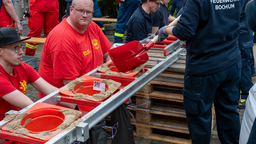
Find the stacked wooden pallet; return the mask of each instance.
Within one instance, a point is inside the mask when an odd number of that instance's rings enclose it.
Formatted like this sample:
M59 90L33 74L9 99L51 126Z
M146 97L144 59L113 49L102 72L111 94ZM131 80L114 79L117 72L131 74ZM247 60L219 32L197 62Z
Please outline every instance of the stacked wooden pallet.
M132 98L132 104L129 105L128 108L133 115L133 117L131 121L134 126L134 135L140 137L157 140L174 143L178 143L187 144L191 143L189 132L186 119L186 115L183 104L183 99L182 90L184 86L185 60L185 56L183 56L173 64L151 81L145 86L136 93ZM146 68L150 68L154 67L159 59L163 59L167 58L163 54L163 50L151 48L148 52L149 60L146 64ZM185 54L185 48L184 51Z
M159 75L134 95L132 98L133 103L128 107L130 111L134 114L134 120L132 120L132 124L136 126L134 135L136 136L163 141L175 143L191 143L188 130L185 111L183 105L183 100L182 91L184 84L184 80L183 80L185 69L185 57L181 57L181 58ZM148 52L149 60L146 65L147 68L151 68L157 64L157 59L164 59L165 57L160 49L152 49Z

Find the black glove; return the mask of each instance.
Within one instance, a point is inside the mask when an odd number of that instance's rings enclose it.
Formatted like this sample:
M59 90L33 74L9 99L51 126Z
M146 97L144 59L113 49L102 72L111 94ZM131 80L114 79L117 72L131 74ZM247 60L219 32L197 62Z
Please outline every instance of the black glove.
M160 42L164 40L165 38L166 40L166 36L167 38L169 34L165 31L167 30L165 30L167 26L165 26L161 28L157 31L156 35L157 33L158 37L158 41Z

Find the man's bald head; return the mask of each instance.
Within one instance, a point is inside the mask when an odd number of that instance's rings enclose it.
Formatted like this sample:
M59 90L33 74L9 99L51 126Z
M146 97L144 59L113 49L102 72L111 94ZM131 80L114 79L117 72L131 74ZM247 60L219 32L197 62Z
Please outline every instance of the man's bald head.
M85 31L89 25L92 20L93 12L93 8L94 4L92 0L73 0L72 5L70 8L70 16L68 18L68 22L70 19L70 23L72 26L74 28L81 33L85 32Z
M73 0L72 2L72 6L75 6L83 4L88 4L93 7L94 5L93 1L91 0Z

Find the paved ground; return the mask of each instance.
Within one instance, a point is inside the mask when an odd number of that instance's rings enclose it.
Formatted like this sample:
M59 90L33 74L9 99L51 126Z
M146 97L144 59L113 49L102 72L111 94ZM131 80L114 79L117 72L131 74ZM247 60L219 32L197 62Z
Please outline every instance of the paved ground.
M137 137L135 137L135 143L138 144L171 144L171 143L159 141L148 139ZM30 84L28 85L27 96L29 96L33 101L37 101L38 99L38 94L36 89L34 89ZM216 123L214 120L214 128L212 132L212 135L210 144L220 144L220 142L218 138L217 133ZM35 56L38 57L38 63L37 61L38 67L40 64L41 52L43 48L43 44L39 44L39 46L36 52ZM24 30L23 35L26 36L29 30L25 24L24 26ZM107 36L111 43L112 42L114 41L113 35L107 35ZM241 121L243 116L244 110L239 110L238 108L240 115L240 119ZM253 78L253 83L255 83L256 82L256 78L254 76ZM107 142L110 144L110 141ZM255 45L254 48L256 47ZM254 55L256 56L255 53Z

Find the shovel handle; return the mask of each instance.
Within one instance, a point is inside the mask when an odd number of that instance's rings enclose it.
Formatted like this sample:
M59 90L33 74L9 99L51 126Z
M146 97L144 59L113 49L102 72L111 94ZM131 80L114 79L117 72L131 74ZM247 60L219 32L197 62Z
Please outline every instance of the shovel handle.
M147 50L151 48L158 40L158 35L154 37L149 43L144 46L145 49ZM168 25L167 27L173 26L177 25L178 20L180 19L181 15L179 16Z

